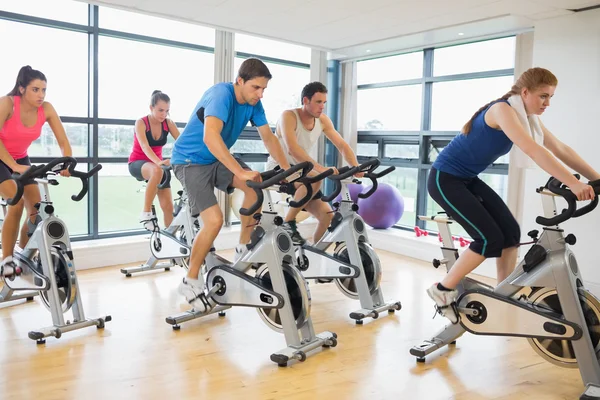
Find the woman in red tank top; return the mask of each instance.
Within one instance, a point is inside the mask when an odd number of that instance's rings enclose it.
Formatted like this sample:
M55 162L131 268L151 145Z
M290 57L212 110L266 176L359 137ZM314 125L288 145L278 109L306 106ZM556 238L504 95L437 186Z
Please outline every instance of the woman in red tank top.
M54 134L64 156L72 156L72 151L65 130L59 117L53 106L44 100L46 93L46 77L42 72L32 69L29 65L21 68L18 74L15 86L7 96L0 97L0 195L4 198L12 198L16 193L16 184L11 178L12 172L23 173L31 166L27 151L32 142L40 137L43 126L47 121ZM19 226L24 206L33 223L37 215L34 205L41 201L39 189L35 181L30 181L25 185L23 197L16 206L9 206L3 223L1 235L2 251L2 261L0 265L0 275L9 276L14 273L16 266L12 257L19 230ZM19 244L21 248L25 247L29 239L27 235L27 220L21 229ZM60 172L64 176L70 176L67 170Z
M147 182L143 210L140 217L140 221L146 229L153 230L157 223L156 218L152 213L151 209L154 199L158 195L160 206L163 212L165 228L171 224L173 217L173 200L169 184L159 190L158 186L163 178L163 171L161 167L170 165L170 159L163 159L162 150L167 141L169 134L176 140L179 136L179 130L173 121L167 118L169 112L170 102L169 96L156 89L152 94L150 104L150 114L137 120L135 126L135 133L132 151L129 158L129 173L138 180Z

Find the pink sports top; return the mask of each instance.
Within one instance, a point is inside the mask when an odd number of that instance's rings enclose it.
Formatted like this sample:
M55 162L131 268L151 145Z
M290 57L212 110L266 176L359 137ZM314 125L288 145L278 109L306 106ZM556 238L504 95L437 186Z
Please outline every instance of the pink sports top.
M20 108L21 96L13 96L13 114L4 124L0 132L0 140L14 160L23 158L27 156L27 151L33 141L37 139L41 136L42 126L46 123L46 118L43 106L39 107L38 110L36 123L31 127L24 126L21 120Z
M162 148L166 145L169 133L169 129L166 118L161 125L161 135L158 140L153 138L148 117L148 116L141 118L145 125L146 130L145 132L147 140L151 148L158 158L162 161ZM134 139L132 151L129 158L129 163L137 161L147 161L152 162L144 152L139 142L136 134L134 132Z

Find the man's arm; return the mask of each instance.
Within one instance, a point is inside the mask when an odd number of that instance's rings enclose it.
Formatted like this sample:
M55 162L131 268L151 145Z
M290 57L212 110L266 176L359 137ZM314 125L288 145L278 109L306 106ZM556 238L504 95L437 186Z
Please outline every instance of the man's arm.
M320 118L323 129L323 131L328 139L329 139L342 155L345 161L351 166L358 166L359 164L356 156L354 152L350 146L343 138L339 132L335 129L332 122L328 116L323 113Z

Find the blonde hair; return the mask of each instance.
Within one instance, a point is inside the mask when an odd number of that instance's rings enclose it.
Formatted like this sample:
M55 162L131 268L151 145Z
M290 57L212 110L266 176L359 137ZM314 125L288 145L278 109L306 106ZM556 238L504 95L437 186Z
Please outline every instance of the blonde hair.
M501 97L488 103L475 112L469 121L465 124L461 130L461 133L465 134L469 134L471 130L473 121L476 117L492 103L502 100L508 100L513 95L520 94L522 89L526 88L531 91L534 91L538 88L545 85L552 86L557 86L558 81L555 75L547 69L536 67L534 68L530 68L521 75L512 87L511 90Z

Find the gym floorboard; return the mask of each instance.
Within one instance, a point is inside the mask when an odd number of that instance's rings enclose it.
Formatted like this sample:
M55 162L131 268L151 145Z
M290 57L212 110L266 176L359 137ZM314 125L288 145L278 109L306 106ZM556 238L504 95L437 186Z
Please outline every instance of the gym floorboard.
M444 275L429 264L378 250L383 266L383 289L386 299L400 300L404 308L394 315L385 315L357 327L347 315L358 308L358 302L344 297L334 285L317 285L311 282L312 314L316 332L331 330L339 335L339 345L308 357L307 361L280 368L268 359L271 353L285 346L283 336L266 327L253 309L241 308L229 310L223 319L215 315L185 323L177 333L165 321L166 316L188 309L175 290L184 270L175 267L169 272L148 273L126 278L119 272L120 266L84 271L78 274L87 316L110 314L113 318L104 331L89 328L64 334L61 339L48 338L46 345L38 346L26 336L28 331L51 324L50 315L37 300L26 304L22 301L0 306L0 399L246 399L400 399L549 399L576 399L584 389L577 369L560 368L547 363L532 350L525 339L511 338L463 336L456 345L433 354L422 364L417 364L409 349L434 333L446 322L440 317L433 318L435 308L425 292L426 287Z

